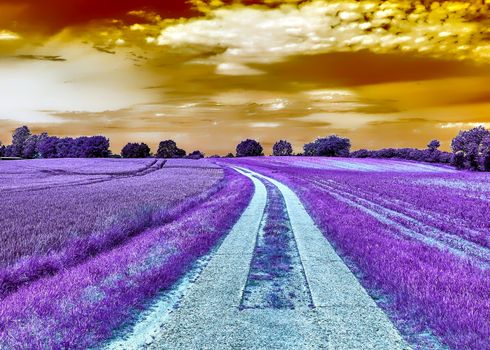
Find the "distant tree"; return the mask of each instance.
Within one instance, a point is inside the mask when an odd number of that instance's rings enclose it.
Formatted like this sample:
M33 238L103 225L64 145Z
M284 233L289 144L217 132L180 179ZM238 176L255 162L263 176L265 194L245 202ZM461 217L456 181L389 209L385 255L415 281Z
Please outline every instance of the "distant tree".
M5 153L5 147L0 141L0 157L3 157Z
M188 159L195 159L195 160L199 159L204 158L205 154L198 150L197 150L195 151L194 151L187 156Z
M430 141L427 146L429 150L433 151L437 150L440 146L440 141L435 139L431 141Z
M31 135L31 133L28 127L27 126L23 126L14 130L12 137L12 144L9 152L11 157L22 157L24 148L27 140L28 140Z
M238 144L236 148L236 155L237 157L258 156L263 156L263 148L260 143L255 140L250 139L246 139Z
M111 156L110 147L110 143L109 139L103 136L93 136L85 138L83 145L81 154L83 158L105 158Z
M489 147L484 140L490 136L490 131L481 126L465 131L460 131L458 135L452 140L451 147L454 154L462 152L464 159L464 168L474 170L485 170L480 167L481 163L482 157L488 149Z
M121 156L124 158L146 158L150 157L151 151L148 145L144 143L127 143L129 144L125 145L121 151Z
M451 160L451 164L457 168L458 169L464 169L465 167L465 156L463 151L458 151L454 153Z
M42 158L57 158L57 145L60 140L60 138L56 137L47 137L39 141L38 146L38 150L41 157Z
M229 153L224 157L229 158L233 158L236 156L234 154L230 152L231 153Z
M350 141L349 139L340 137L336 135L332 135L324 138L319 138L312 142L304 145L304 154L307 156L315 156L338 157L348 157L351 145Z
M486 135L482 140L481 145L480 143L479 158L479 166L480 170L485 171L490 171L490 135Z
M178 148L174 140L166 140L161 142L160 142L156 157L161 158L181 158L185 156L186 152L182 149Z
M366 158L370 157L371 153L371 152L365 149L360 149L351 153L350 152L350 157L355 158Z
M273 147L273 155L276 156L291 156L293 152L292 144L285 140L280 140L275 143Z

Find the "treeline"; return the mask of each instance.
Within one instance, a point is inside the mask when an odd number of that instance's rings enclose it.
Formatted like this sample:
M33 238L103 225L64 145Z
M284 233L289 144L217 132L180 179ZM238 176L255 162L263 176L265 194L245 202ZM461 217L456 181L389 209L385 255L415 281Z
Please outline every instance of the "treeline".
M302 153L294 153L291 143L286 140L279 140L272 147L272 156L311 156L334 157L371 158L393 158L432 163L451 164L460 169L468 169L478 171L490 171L490 131L481 126L467 131L462 131L453 139L451 144L452 152L439 151L440 143L437 139L430 141L426 149L406 148L386 148L378 150L361 149L350 153L351 145L350 139L332 135L317 139L304 145ZM46 133L32 135L28 127L22 126L14 131L11 145L5 146L0 145L0 157L10 157L30 159L37 158L85 158L108 157L139 158L155 157L160 158L180 158L199 159L205 156L201 151L197 150L188 154L172 140L165 140L160 142L157 152L153 155L149 146L144 143L129 143L123 147L120 155L113 155L110 150L110 140L103 136L98 136L71 138L63 138L50 136ZM236 154L230 153L225 157L264 156L264 150L260 142L252 139L247 139L236 145Z
M0 147L0 156L7 157L30 159L39 158L101 158L111 156L109 139L103 136L98 136L71 138L62 138L48 135L46 132L38 135L33 135L27 126L22 126L14 131L11 145Z

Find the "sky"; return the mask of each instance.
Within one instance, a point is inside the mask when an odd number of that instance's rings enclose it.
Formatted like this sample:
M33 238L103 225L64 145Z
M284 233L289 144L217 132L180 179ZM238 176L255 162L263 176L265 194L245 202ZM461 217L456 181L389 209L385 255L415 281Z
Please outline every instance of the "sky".
M335 134L350 138L354 149L392 147L424 147L433 137L441 140L443 149L449 149L451 139L460 131L480 125L490 128L490 0L451 1L257 0L167 0L0 0L0 141L8 145L12 129L27 124L34 133L45 131L57 136L104 135L110 137L112 150L117 154L126 142L146 142L155 151L159 140L172 139L188 151L199 149L209 154L225 154L233 150L239 141L249 137L259 140L268 154L275 140L288 139L299 153L303 144L323 136Z

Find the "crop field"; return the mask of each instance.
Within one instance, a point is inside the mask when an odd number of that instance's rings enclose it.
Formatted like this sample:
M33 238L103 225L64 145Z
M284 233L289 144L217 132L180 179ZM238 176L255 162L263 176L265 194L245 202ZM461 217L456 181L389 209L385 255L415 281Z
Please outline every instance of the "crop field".
M230 159L58 159L0 162L0 349L173 348L321 348L328 345L340 349L490 349L490 179L487 174L455 170L451 167L392 160L301 157L258 157Z
M455 171L450 168L387 160L363 160L304 158L294 158L237 160L232 162L282 181L296 191L319 227L375 299L395 321L397 325L408 338L423 349L446 345L453 349L490 349L490 219L490 184L488 175Z

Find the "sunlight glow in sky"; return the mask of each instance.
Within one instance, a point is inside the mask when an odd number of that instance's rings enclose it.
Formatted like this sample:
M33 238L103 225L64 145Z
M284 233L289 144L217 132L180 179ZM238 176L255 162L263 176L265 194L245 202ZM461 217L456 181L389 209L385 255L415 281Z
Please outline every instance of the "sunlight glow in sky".
M242 138L257 138L268 148L278 139L289 139L297 147L319 136L335 133L352 138L354 149L393 146L424 146L432 137L440 138L447 150L451 138L461 129L490 124L490 26L488 15L490 1L391 1L371 0L209 1L199 0L170 2L153 0L135 1L123 0L113 4L91 0L60 1L0 0L0 140L7 144L12 129L26 123L34 130L59 135L104 134L109 136L116 152L128 141L148 142L153 148L161 139L172 138L189 150L199 148L208 153L229 153Z

